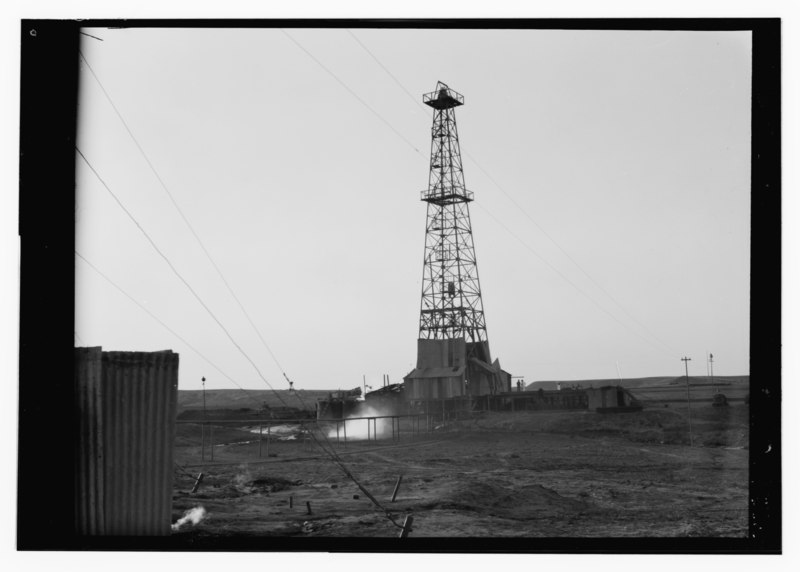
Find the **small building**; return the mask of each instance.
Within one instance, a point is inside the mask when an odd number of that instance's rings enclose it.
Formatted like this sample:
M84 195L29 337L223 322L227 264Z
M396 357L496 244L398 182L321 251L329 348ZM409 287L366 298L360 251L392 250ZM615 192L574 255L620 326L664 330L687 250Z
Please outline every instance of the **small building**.
M621 386L605 386L598 388L589 388L585 390L588 400L588 408L599 413L633 412L642 410L642 406L628 390Z
M327 399L319 399L316 403L316 419L342 419L356 415L361 403L360 398L363 391L358 387L348 391L339 390L334 392L329 392Z
M494 395L511 391L511 375L502 369L498 360L491 361L487 342L467 343L464 338L434 340L430 339L418 339L417 367L404 377L405 389L405 399L409 401L428 401L470 396Z
M407 404L404 400L404 384L400 383L386 385L376 390L365 393L365 404L366 408L376 410L385 415L395 415L402 414L406 409Z

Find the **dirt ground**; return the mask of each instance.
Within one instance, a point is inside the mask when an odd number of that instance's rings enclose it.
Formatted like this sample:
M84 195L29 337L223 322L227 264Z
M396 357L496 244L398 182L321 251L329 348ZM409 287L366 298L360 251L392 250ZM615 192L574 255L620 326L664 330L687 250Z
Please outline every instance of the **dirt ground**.
M586 411L483 413L415 435L405 426L399 440L350 441L332 446L355 478L391 513L394 524L312 440L302 438L271 442L269 453L248 435L234 428L217 429L214 462L200 462L198 426L179 426L176 460L173 523L191 508L204 507L206 517L196 524L186 524L172 534L199 545L215 537L291 536L304 537L397 537L406 516L413 515L412 537L746 537L748 508L748 407L742 404L717 409L707 404L693 409L691 447L686 412L675 407L647 408L642 412L604 415ZM192 494L193 476L202 471L205 477L197 492ZM397 480L403 475L395 502L390 502Z

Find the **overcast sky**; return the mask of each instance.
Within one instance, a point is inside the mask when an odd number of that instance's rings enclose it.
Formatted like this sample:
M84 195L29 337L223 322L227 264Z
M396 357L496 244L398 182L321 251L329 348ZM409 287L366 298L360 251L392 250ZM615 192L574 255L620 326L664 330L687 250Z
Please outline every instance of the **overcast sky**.
M691 356L690 375L706 375L706 352L713 352L715 375L749 373L750 131L751 36L749 32L265 29L86 29L81 51L158 174L270 348L259 339L87 67L81 63L78 147L95 170L274 388L287 388L282 370L302 389L331 389L380 384L384 372L397 382L416 365L426 206L418 197L428 183L431 113L420 101L441 80L466 97L456 112L467 186L476 196L470 208L491 352L506 370L529 381L683 374L682 356ZM76 344L114 350L174 350L181 354L180 389L199 389L202 375L210 388L266 388L255 369L159 254L79 156L77 160L77 252L183 339L177 337L77 257Z

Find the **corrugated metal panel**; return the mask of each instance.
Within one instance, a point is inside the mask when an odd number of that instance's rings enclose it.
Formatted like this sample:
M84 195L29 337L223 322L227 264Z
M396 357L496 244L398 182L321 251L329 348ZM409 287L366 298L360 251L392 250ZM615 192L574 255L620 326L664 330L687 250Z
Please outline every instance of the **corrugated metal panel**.
M585 390L588 400L588 406L590 410L595 410L599 408L613 407L616 406L616 387L606 386L599 388L589 388Z
M405 382L404 399L411 400L430 400L445 399L464 395L464 382L463 375L456 377L420 378L414 378L406 377Z
M170 535L173 467L173 451L177 402L178 366L178 354L166 351L153 353L135 352L103 352L103 413L105 464L105 533L109 535Z
M464 365L466 360L466 344L463 338L436 340L418 339L417 368L422 369L434 367L458 367Z
M77 426L75 458L75 530L78 535L101 535L105 533L104 512L104 484L102 406L102 351L100 347L92 348L76 348L74 365L75 383L75 403Z
M431 367L422 369L418 368L409 373L407 378L420 379L424 379L448 377L459 377L463 375L465 371L464 365L459 367Z

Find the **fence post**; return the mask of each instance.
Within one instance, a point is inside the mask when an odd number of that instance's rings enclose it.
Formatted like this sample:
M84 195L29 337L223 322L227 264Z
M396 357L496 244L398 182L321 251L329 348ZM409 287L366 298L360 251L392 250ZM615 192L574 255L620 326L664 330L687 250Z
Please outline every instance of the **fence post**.
M191 493L196 493L198 489L200 484L204 477L204 475L201 471L197 477L193 487L191 491Z
M402 480L402 475L399 475L392 495L391 502L395 502L396 497Z
M344 419L343 422L343 431L344 441L345 447L347 444L346 423L346 419Z
M260 459L262 455L262 436L263 426L260 422L259 427L259 453L258 455Z
M411 526L413 522L413 515L408 515L405 519L402 530L399 537L402 538L406 538L411 530L412 530Z
M267 454L268 458L270 454L270 450L271 430L271 425L272 424L268 423L267 446Z

